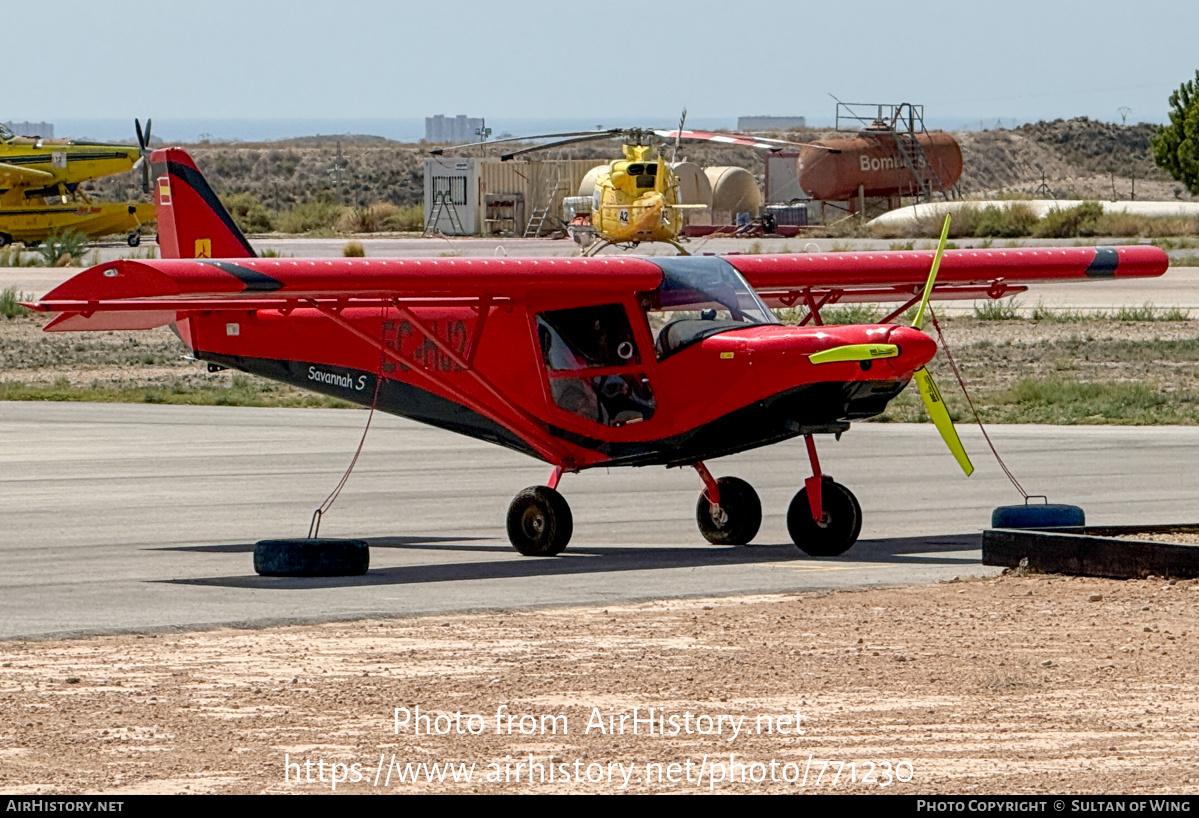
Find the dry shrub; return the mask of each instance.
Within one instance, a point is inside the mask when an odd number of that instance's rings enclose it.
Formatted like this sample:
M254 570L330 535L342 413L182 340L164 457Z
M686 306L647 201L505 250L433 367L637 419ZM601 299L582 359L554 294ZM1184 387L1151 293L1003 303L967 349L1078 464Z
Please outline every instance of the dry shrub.
M297 205L293 209L279 214L276 220L276 228L282 232L289 233L304 233L316 230L327 230L332 228L342 212L342 207L324 199L315 199L309 202Z
M415 204L396 208L384 219L384 229L391 231L408 232L421 232L424 228L424 211L422 205Z
M396 231L411 232L423 229L423 208L419 205L401 207L388 203L376 203L371 205L347 209L341 213L333 227L339 232L360 233L373 233L383 231Z
M1020 203L1014 203L1003 207L992 205L988 205L979 211L975 225L974 235L981 237L1015 238L1029 235L1039 220L1030 206Z
M343 257L364 257L365 253L363 245L359 242L355 241L349 241L343 248Z
M1094 236L1098 231L1103 215L1102 205L1093 201L1087 201L1072 207L1051 209L1036 226L1033 234L1038 237L1049 238L1065 238L1079 236Z

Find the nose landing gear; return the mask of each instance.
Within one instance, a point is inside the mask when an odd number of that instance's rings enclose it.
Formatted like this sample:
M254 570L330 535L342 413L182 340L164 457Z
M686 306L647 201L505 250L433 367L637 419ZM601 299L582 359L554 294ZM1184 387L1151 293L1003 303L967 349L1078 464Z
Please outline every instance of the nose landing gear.
M723 477L715 481L701 462L694 465L706 485L698 500L696 515L700 532L708 542L718 545L748 545L760 529L762 511L760 499L750 484L736 477Z

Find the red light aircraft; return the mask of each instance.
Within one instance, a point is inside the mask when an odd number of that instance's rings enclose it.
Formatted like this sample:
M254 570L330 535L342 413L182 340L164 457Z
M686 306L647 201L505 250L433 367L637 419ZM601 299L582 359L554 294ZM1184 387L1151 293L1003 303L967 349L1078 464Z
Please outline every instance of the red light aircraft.
M875 416L916 376L930 414L968 474L971 468L925 368L937 346L921 329L889 323L911 306L933 299L996 297L1028 289L1021 281L1161 276L1168 264L1156 246L945 251L936 279L933 251L690 257L346 259L260 259L184 151L174 148L152 153L162 260L120 260L97 265L72 277L30 307L58 313L46 331L150 329L168 324L209 368L233 368L305 387L515 449L545 461L553 468L547 483L517 493L507 515L508 538L522 555L557 555L567 546L573 527L569 506L557 489L562 475L598 466L691 466L703 480L696 516L703 536L712 543L744 545L757 534L763 511L752 486L735 477L713 478L704 461L802 435L813 469L788 510L788 529L799 549L816 556L841 554L856 541L862 512L851 491L822 474L814 435L843 433L853 420ZM897 310L878 324L822 326L820 308L846 301L899 302ZM803 305L808 312L800 326L780 325L768 305Z

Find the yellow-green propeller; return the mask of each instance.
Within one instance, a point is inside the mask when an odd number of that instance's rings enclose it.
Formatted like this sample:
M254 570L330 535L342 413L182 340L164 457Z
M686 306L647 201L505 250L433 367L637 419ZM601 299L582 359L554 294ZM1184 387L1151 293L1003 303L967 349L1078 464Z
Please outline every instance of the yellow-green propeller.
M973 473L974 468L955 429L941 395L930 373L923 366L915 371L914 376L928 414L951 452L964 472L968 476ZM925 312L934 286L935 280L946 245L950 223L950 217L947 213L935 256L913 324L915 329L923 329Z

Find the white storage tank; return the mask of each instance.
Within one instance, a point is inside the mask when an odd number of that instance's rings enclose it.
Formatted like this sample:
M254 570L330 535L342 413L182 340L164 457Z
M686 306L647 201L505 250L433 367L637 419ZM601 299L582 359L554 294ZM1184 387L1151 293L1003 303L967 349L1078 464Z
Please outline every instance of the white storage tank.
M762 206L762 196L755 177L747 169L731 166L717 166L704 169L712 189L712 224L735 224L739 213L748 213L750 218L755 219L760 215Z
M712 186L704 170L694 162L684 161L669 164L671 168L678 178L680 204L704 204L706 209L686 209L682 211L684 224L697 225L712 225L712 211L713 195Z
M592 197L594 192L597 177L602 173L607 173L609 169L609 164L594 166L585 174L578 188L577 195L580 196Z

